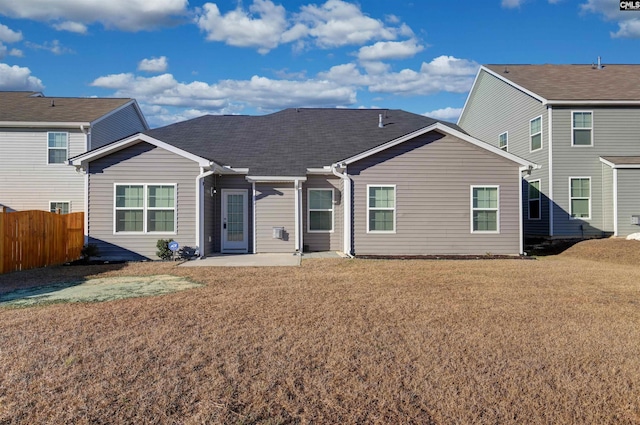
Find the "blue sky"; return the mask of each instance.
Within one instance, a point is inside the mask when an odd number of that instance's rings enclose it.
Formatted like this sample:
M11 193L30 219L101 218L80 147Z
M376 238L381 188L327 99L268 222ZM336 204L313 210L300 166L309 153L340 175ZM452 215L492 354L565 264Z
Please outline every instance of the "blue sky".
M0 0L0 90L41 90L48 96L136 97L152 128L205 114L263 114L290 107L397 108L455 122L480 64L505 63L594 63L600 55L604 63L640 63L640 11L621 11L618 0L551 0L415 1L363 0L359 2L338 0L321 1L263 0L213 2L177 0Z

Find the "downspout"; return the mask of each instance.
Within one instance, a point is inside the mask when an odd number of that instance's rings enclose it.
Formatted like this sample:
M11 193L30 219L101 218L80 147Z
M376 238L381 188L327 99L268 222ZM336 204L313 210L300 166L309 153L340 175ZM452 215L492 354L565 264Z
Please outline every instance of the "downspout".
M519 217L518 221L519 225L519 254L524 256L524 235L523 212L523 181L524 183L523 174L525 172L530 172L530 167L526 166L519 167L518 180L518 203L519 207L518 211Z
M554 199L553 166L553 133L552 128L553 110L552 106L548 106L548 171L548 181L549 187L548 191L549 213L549 236L554 236Z
M205 172L204 167L200 167L200 174L195 178L196 190L196 206L195 217L196 255L203 259L204 255L204 249L202 249L201 245L204 238L203 232L204 226L204 204L202 201L204 198L204 178L215 173L215 165L214 168Z
M89 237L88 233L89 227L89 195L88 191L89 183L89 164L87 164L86 169L84 175L84 227L85 231L84 240L85 245L89 243ZM86 129L84 125L80 125L80 130L85 136L85 151L90 150L90 127Z
M257 242L256 219L256 185L255 180L252 184L252 232L253 250L253 254L257 254Z
M300 221L301 217L300 210L300 201L301 191L300 182L297 178L294 181L294 189L295 193L294 197L295 219L295 255L301 255L301 242L302 238Z
M337 177L341 178L343 182L343 222L343 253L353 259L352 251L351 228L351 217L352 213L351 208L351 180L348 174L346 165L332 164L331 169L332 173ZM338 166L344 170L342 173L337 171Z

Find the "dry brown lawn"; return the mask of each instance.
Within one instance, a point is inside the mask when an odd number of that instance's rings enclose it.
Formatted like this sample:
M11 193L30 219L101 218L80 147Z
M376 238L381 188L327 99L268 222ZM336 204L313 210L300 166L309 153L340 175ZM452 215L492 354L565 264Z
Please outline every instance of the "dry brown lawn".
M305 260L300 268L179 268L171 264L131 264L124 266L62 267L0 276L0 288L21 287L90 276L168 274L184 276L206 284L200 288L163 296L98 303L61 304L19 309L0 308L0 424L46 423L287 424L291 423L400 424L535 423L640 424L640 257L640 242L596 241L577 245L561 255L532 261L500 260L449 261L349 260Z

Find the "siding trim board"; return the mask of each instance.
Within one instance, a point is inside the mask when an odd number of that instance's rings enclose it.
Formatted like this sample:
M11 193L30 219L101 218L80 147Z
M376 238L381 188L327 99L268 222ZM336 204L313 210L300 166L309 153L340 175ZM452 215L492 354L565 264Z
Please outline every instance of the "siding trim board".
M552 129L553 117L553 110L552 106L548 106L548 163L548 177L549 185L548 192L549 214L549 236L554 236L554 203L553 186L554 188L553 179L553 133Z

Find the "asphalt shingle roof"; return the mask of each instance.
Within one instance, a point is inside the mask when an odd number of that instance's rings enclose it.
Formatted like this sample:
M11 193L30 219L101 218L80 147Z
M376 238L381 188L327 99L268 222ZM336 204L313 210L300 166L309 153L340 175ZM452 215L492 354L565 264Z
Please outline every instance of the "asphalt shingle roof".
M574 101L585 100L608 101L640 101L640 65L604 65L601 70L591 65L521 65L498 64L484 66L494 72L520 86L549 100L561 100Z
M400 110L310 109L304 108L294 108L263 116L206 116L147 131L145 134L221 165L250 169L250 174L256 176L305 176L307 168L322 167L353 156L372 148L438 122L434 119ZM378 128L379 114L383 115L384 128ZM442 122L452 128L461 131L455 124Z
M0 91L0 121L11 122L91 122L124 105L132 100L119 98L80 98L58 97L45 97L36 92L6 92Z

